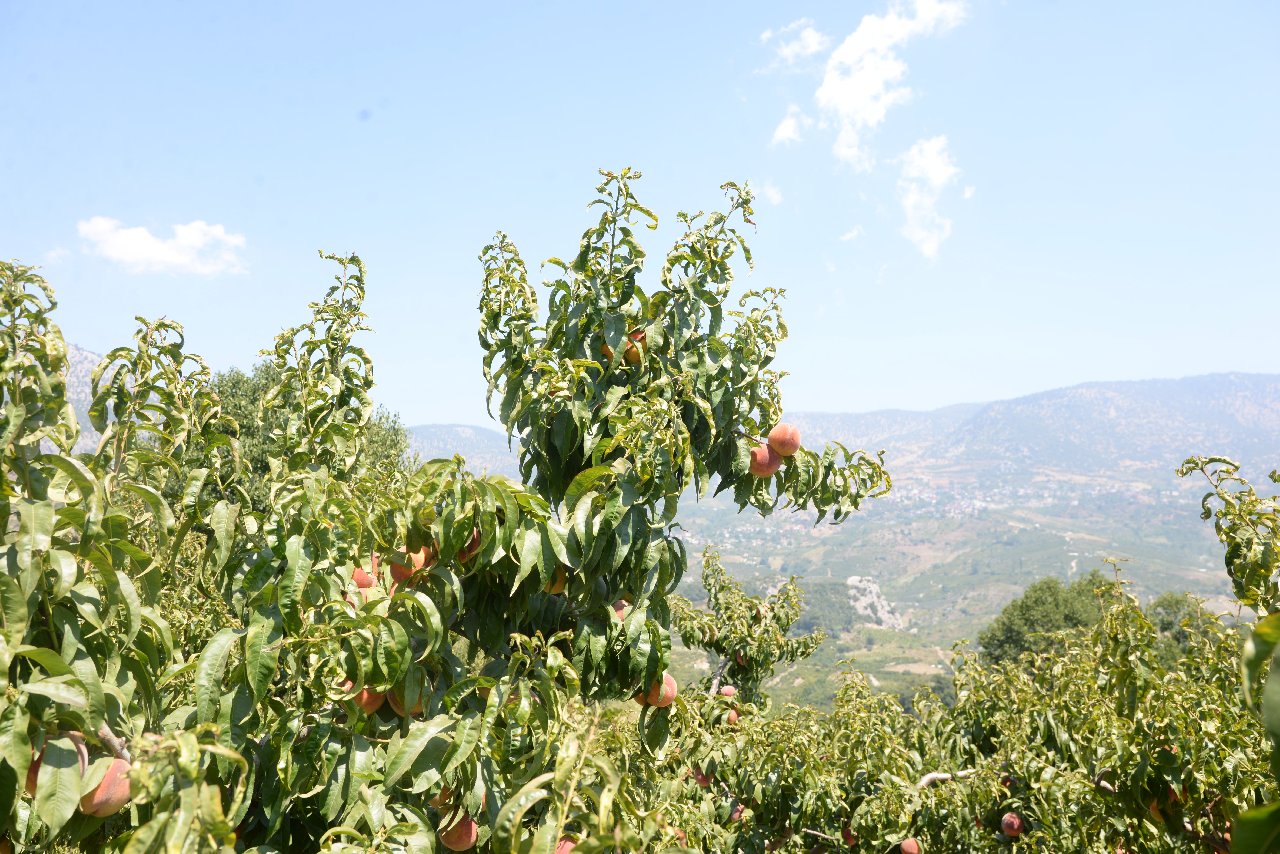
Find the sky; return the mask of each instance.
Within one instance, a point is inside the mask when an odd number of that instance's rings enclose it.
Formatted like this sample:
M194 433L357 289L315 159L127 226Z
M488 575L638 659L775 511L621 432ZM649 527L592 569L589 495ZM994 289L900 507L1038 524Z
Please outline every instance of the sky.
M481 249L498 229L510 234L537 276L541 259L575 252L601 168L642 170L636 193L663 222L645 241L653 264L641 284L655 285L659 260L676 236L675 212L720 207L724 181L749 181L758 193L753 271L739 270L739 288L785 287L789 338L780 349L785 408L795 411L918 410L1015 396L1082 382L1280 370L1274 327L1280 312L1280 4L949 0L609 4L35 3L0 0L0 115L0 257L40 266L60 298L56 319L69 341L99 354L129 341L138 315L181 321L189 348L218 369L250 367L281 328L302 322L335 270L316 250L360 254L368 268L370 333L362 342L375 361L376 399L414 423L488 424L476 331Z

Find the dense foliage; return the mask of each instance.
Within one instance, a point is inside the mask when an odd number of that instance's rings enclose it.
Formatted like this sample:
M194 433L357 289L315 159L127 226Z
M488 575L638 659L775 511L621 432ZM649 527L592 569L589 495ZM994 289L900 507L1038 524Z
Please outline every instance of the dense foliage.
M540 298L514 245L504 234L483 250L480 344L493 410L520 448L522 482L470 474L460 458L408 465L397 424L372 406L373 366L360 346L366 273L359 258L329 256L339 273L303 323L282 332L255 373L217 376L185 349L177 323L141 320L132 345L109 352L94 374L90 420L102 439L91 453L71 453L80 429L65 396L66 347L53 320L54 293L29 266L0 264L0 511L5 519L0 599L0 850L245 851L415 851L589 852L623 850L997 850L1015 842L1042 851L1224 850L1239 812L1276 797L1257 694L1261 664L1276 645L1267 616L1245 658L1251 693L1238 692L1239 636L1212 617L1178 622L1188 655L1160 655L1158 627L1119 589L1100 602L1097 620L995 664L962 653L953 706L923 693L910 714L848 672L832 713L772 705L761 686L778 668L813 653L822 638L793 635L802 595L793 582L764 598L747 596L709 552L704 558L705 610L673 594L687 566L677 515L683 496L729 490L744 511L807 508L837 524L890 485L880 459L834 445L782 457L761 443L783 413L773 359L785 332L776 289L730 297L735 259L751 260L739 227L752 216L750 192L728 183L726 212L678 216L684 231L647 290L636 226L657 223L632 193L637 173L604 174L595 222ZM1241 599L1270 615L1275 599L1275 506L1220 489L1219 528ZM708 677L677 689L666 672L672 631L708 655Z
M1059 578L1046 578L1035 581L1021 595L1010 602L978 637L981 657L987 664L1014 660L1026 652L1042 652L1056 641L1050 633L1068 629L1095 626L1104 613L1101 596L1107 593L1108 580L1098 569L1065 586Z

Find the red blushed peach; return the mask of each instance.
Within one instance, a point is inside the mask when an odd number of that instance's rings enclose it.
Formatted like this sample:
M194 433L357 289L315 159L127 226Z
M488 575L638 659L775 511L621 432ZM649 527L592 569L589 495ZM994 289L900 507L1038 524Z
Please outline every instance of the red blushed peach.
M637 693L633 698L637 703L658 708L665 708L671 705L678 693L678 688L675 678L668 673L664 673L661 680L653 684L647 692Z
M439 555L434 544L427 544L416 551L408 553L409 565L407 566L396 561L391 561L391 574L394 581L399 584L405 583L413 574L422 569L434 565Z
M377 692L365 687L351 698L360 709L367 714L373 714L382 706L386 699L386 692ZM338 688L345 693L350 692L354 685L351 680L345 680Z
M412 711L408 713L406 710L404 690L402 686L397 686L386 694L386 700L396 714L402 717L415 716L422 713L424 708L422 695L420 695Z
M789 457L795 454L800 447L800 433L798 428L793 424L782 423L774 427L768 435L767 440L769 447L782 457Z
M563 593L567 585L567 569L562 565L558 565L553 578L544 585L544 592L555 595Z
M130 765L126 760L117 757L112 760L104 777L95 789L80 799L80 810L86 814L97 817L105 817L116 814L129 802L131 794L129 777Z
M479 552L481 544L481 533L479 529L473 527L473 533L467 545L458 553L457 557L458 563L466 563L473 559Z
M624 362L629 365L638 365L642 360L647 334L645 330L641 329L629 332L623 355ZM606 343L601 344L601 353L607 360L612 361L614 350Z
M721 686L718 693L723 697L730 698L736 695L737 691L736 687L732 685Z
M465 851L475 846L478 836L478 825L470 815L464 813L458 821L450 827L440 830L438 835L442 845L447 849L453 851Z
M749 470L751 474L759 478L767 478L773 476L781 466L782 457L767 444L762 444L752 448Z
M1025 824L1022 818L1016 813L1010 812L1003 815L1001 822L1001 829L1004 834L1012 838L1017 838L1025 831Z

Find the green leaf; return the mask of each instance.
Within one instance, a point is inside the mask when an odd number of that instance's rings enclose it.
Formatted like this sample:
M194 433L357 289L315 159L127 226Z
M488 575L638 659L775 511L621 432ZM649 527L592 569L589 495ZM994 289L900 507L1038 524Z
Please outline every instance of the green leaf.
M69 737L61 736L47 742L38 776L35 803L36 812L49 829L52 835L56 835L73 815L79 804L81 779L80 758L75 746Z
M490 842L493 852L509 852L515 854L521 852L520 844L524 836L523 819L526 813L537 804L549 797L550 791L546 786L555 778L553 771L538 776L531 780L505 802L494 823L493 832Z
M284 632L282 619L278 608L272 605L257 609L252 616L245 637L245 664L250 688L256 702L265 696L277 672L281 650L281 642Z
M9 646L16 646L20 644L25 634L28 622L28 612L26 599L16 579L6 574L0 573L0 632ZM1 679L7 671L7 666L4 673L0 673Z
M53 503L48 501L34 501L27 499L22 499L15 503L18 517L18 541L21 550L27 553L29 559L30 552L39 551L46 551L51 548L55 514Z
M159 541L162 548L168 544L168 540L176 525L176 521L168 504L160 493L154 488L146 484L126 483L121 486L122 491L134 494L146 504L157 524L159 531Z
M478 715L468 714L459 720L455 730L453 742L445 755L441 774L446 777L459 767L471 754L475 749L478 743L482 728L482 720Z
M286 542L286 565L280 579L278 596L280 609L290 630L296 630L301 627L301 618L302 596L311 573L312 561L309 555L306 541L302 535L294 535Z
M235 629L225 628L213 636L199 656L195 678L195 688L198 719L203 723L216 722L229 653L239 634Z
M426 721L412 721L408 732L403 737L397 734L392 740L388 747L385 770L384 785L389 788L395 785L409 769L431 739L447 731L454 721L450 715L441 715Z
M73 676L65 675L28 682L18 687L20 690L32 694L38 694L49 698L55 702L70 706L78 709L86 709L89 705L88 693L80 680Z
M1232 854L1266 854L1280 850L1280 800L1247 811L1238 816L1232 828Z
M1257 701L1254 695L1259 681L1262 666L1270 662L1280 641L1280 611L1259 619L1245 645L1241 660L1243 688L1246 704L1256 708Z
M587 469L579 473L570 484L565 493L565 506L572 511L583 495L594 489L597 483L614 475L614 471L610 465L599 465Z

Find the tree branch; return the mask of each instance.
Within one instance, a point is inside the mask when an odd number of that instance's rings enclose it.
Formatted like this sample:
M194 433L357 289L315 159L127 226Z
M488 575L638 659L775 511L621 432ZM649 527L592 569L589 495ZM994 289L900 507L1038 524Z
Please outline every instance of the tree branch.
M956 779L964 779L974 775L977 771L973 769L965 769L954 773L944 772L932 772L927 774L920 779L916 785L917 788L925 788L937 783L946 782Z
M815 830L804 828L801 832L826 841L843 845L843 840L837 838Z
M713 679L708 692L708 696L715 696L719 689L721 681L730 661L729 656L722 659Z
M124 760L131 763L131 757L125 740L115 735L109 727L105 720L100 726L96 733L97 737L111 750L116 757Z

